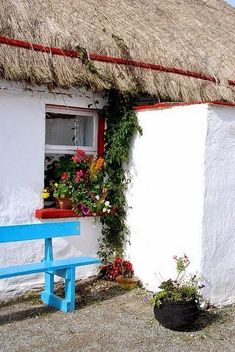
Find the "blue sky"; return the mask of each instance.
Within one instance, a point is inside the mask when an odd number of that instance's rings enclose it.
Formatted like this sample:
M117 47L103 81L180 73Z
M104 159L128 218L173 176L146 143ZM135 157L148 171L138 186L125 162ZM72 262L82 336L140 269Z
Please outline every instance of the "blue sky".
M235 7L235 0L224 0L233 6Z

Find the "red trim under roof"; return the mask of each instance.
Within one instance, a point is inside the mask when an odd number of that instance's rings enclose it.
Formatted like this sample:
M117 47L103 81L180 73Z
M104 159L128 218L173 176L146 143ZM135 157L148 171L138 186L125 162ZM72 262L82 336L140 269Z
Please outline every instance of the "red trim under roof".
M232 103L220 101L215 101L211 102L207 101L209 102L194 102L190 103L178 102L170 102L158 103L150 105L140 105L135 107L134 110L137 111L154 109L158 109L161 108L161 109L165 108L169 108L177 106L186 106L193 105L206 104L213 105L230 106L235 107L235 103Z
M137 67L145 69L148 69L165 72L172 73L204 80L206 81L210 81L215 83L219 83L219 79L216 78L203 73L190 71L190 70L173 67L168 67L158 64L132 60L128 59L109 56L101 55L94 53L88 53L88 57L90 60L128 66ZM47 46L42 44L30 43L30 42L14 39L8 37L0 36L0 44L4 44L8 45L22 48L30 50L42 52L47 53L54 55L64 56L68 57L75 58L79 57L79 52L75 50L65 50L61 48ZM235 87L235 80L228 80L228 84Z
M99 113L98 126L98 156L103 156L105 147L104 137L105 129L105 120Z

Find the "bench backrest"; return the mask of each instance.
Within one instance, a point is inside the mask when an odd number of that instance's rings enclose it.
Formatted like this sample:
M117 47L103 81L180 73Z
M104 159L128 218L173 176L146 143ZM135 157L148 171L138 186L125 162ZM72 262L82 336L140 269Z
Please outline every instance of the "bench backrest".
M0 226L0 243L3 243L19 241L24 241L40 239L44 239L58 237L74 236L80 235L80 221L72 221L70 222L56 222L42 223L38 223L19 225Z

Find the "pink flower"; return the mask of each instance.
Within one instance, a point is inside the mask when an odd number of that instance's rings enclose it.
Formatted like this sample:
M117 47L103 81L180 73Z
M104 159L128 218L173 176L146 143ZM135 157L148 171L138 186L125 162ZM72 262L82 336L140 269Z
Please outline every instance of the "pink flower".
M80 182L81 178L85 175L84 174L82 170L80 170L76 172L76 175L74 180L76 184L77 183Z
M175 254L173 257L174 260L178 260L178 258Z
M73 161L78 163L84 159L86 155L84 151L78 148L75 153L75 154L72 158Z
M68 178L68 173L67 172L63 172L61 175L61 179L62 181L66 181Z

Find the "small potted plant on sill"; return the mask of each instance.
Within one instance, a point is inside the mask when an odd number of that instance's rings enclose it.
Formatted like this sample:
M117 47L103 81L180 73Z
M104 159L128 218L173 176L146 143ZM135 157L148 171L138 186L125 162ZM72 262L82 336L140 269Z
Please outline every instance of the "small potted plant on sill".
M100 269L100 277L110 281L116 281L122 288L129 289L135 288L137 286L138 280L134 275L134 272L133 267L130 261L124 259L119 257L116 257L114 261L105 265L103 265Z
M70 210L74 207L73 206L71 198L71 189L70 185L67 181L67 174L65 171L61 176L61 181L57 182L59 183L54 183L52 186L54 190L53 195L55 199L57 208L62 209Z
M189 258L185 255L181 257L174 256L173 258L176 262L177 276L175 280L170 279L161 283L159 287L162 291L157 292L154 297L154 314L159 323L165 327L174 330L183 330L195 322L199 314L199 301L201 297L199 289L205 286L203 285L199 285L199 280L196 275L189 277L186 274L186 270L190 263Z

